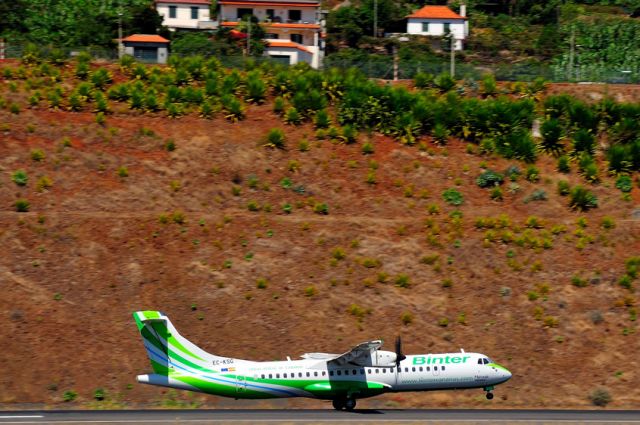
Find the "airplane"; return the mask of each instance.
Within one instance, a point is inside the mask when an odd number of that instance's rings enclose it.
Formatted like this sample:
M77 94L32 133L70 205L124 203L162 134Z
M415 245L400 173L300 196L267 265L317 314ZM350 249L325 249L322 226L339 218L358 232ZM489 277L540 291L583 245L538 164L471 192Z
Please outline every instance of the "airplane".
M137 382L147 384L199 392L238 399L259 399L293 397L307 397L332 401L335 410L354 410L357 400L391 392L446 390L480 388L486 392L486 398L492 400L494 387L509 380L512 375L506 368L495 363L483 354L462 351L454 353L403 355L400 337L396 341L395 352L379 350L383 341L377 340L362 343L342 354L314 353L303 354L300 360L272 361L260 362L217 356L204 351L180 335L166 315L158 311L139 311L132 314L140 332L154 373L137 376Z

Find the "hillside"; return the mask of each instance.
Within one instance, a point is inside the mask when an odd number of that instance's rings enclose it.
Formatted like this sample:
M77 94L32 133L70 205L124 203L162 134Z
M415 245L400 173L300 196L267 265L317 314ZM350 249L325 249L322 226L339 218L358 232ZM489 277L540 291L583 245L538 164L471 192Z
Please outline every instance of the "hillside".
M3 374L0 378L0 407L7 408L44 404L64 407L209 405L240 406L214 397L172 392L135 383L135 376L150 369L131 313L142 308L166 311L183 335L210 352L258 360L282 359L309 351L341 352L362 341L380 337L389 343L402 334L406 352L476 351L485 353L514 372L512 380L496 389L496 399L489 403L481 390L416 394L393 394L362 402L359 406L496 407L590 407L589 394L603 386L612 396L611 408L628 408L639 403L636 264L628 259L640 253L640 190L635 179L629 193L623 195L608 172L604 153L599 147L594 156L600 176L597 184L588 183L573 160L570 174L559 173L555 156L541 152L535 161L538 179L528 163L483 149L479 142L463 141L454 129L438 144L439 130L411 131L416 144L404 144L380 132L361 129L352 144L345 123L337 139L316 131L311 120L289 126L274 110L274 93L282 92L290 105L296 92L285 92L269 69L264 103L242 103L246 116L235 123L230 99L222 93L231 70L204 68L208 79L220 83L221 96L211 95L211 118L201 118L195 105L178 101L176 119L167 116L174 108L167 102L155 112L130 108L133 102L110 99L109 89L129 81L131 92L153 84L160 100L170 97L172 88L202 87L206 83L190 78L174 86L161 79L170 74L177 82L184 69L90 64L89 93L72 113L73 95L83 96L76 62L55 68L9 62L0 64L0 207L0 307ZM552 86L533 97L538 117L550 92L578 91L590 102L606 94L637 103L639 93L628 88ZM584 186L597 197L598 207L582 211L569 208L569 197L558 194L557 181ZM498 199L476 182L486 169L502 172L513 166ZM263 146L271 128L283 128L286 139L284 149ZM341 92L327 109L333 123L348 96ZM231 97L248 99L250 77L238 72L243 82ZM451 205L442 195L452 188L464 197L460 206ZM326 404L309 400L293 400L284 405L312 407ZM456 96L427 91L436 103ZM72 390L79 394L74 402L62 402L64 393ZM93 400L97 387L107 392L106 401ZM99 80L101 69L110 71L112 82ZM315 76L293 73L292 82ZM604 130L599 143L612 143ZM270 406L265 401L242 406ZM625 275L629 289L619 283Z

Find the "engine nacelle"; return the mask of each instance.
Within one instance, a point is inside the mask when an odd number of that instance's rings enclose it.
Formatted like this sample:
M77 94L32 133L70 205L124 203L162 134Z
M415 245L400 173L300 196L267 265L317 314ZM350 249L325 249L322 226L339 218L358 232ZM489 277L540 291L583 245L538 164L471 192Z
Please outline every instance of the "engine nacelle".
M377 350L371 355L372 366L387 367L395 366L396 359L397 357L395 352Z

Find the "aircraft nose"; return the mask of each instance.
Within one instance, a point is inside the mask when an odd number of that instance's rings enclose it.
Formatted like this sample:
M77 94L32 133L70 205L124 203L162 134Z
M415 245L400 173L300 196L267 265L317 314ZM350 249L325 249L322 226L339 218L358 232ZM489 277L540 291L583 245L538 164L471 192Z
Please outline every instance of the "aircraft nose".
M503 372L505 380L507 380L511 378L512 377L512 373L508 370L506 369L505 368Z

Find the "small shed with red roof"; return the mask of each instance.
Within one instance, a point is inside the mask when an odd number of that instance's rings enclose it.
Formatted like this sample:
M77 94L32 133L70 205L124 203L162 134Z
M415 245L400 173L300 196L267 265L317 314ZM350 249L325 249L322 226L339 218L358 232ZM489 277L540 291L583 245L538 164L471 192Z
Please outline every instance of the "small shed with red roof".
M133 56L140 61L152 63L166 64L168 55L168 48L170 41L163 37L158 35L140 34L133 34L121 40L124 46L125 55L126 54Z
M462 50L464 42L468 35L468 24L465 5L460 5L460 13L455 12L446 6L438 6L428 5L407 16L407 33L416 35L435 36L441 37L450 34L454 37L456 50Z

